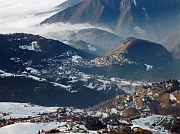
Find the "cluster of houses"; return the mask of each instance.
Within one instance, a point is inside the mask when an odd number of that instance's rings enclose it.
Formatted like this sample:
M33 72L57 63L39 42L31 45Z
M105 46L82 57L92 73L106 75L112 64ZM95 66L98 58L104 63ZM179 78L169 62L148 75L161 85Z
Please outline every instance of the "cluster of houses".
M156 96L160 96L163 93L167 92L166 87L172 87L173 89L171 94L175 92L178 93L179 91L179 82L175 81L156 83L149 85L147 84L138 89L134 92L130 94L125 94L117 95L116 98L103 102L95 107L88 109L77 109L73 107L61 107L57 109L57 111L49 113L39 113L36 117L32 117L15 119L2 119L8 114L4 113L0 113L0 127L16 123L23 122L40 123L59 122L64 124L54 129L45 132L41 130L38 132L39 134L58 133L87 133L94 130L100 133L105 133L103 132L109 133L115 131L122 131L129 128L132 124L131 120L142 118L147 118L145 117L150 116L154 113L149 106L150 102L154 100ZM131 85L133 83L128 83ZM139 130L141 128L137 128Z
M58 122L63 123L62 125L57 128L47 131L40 130L39 133L44 134L49 133L53 133L57 132L62 133L71 133L69 132L78 133L87 133L92 130L101 131L105 132L106 131L112 131L113 128L117 128L119 125L119 128L123 126L123 125L127 126L131 125L125 121L118 121L114 116L110 117L109 115L104 113L100 113L99 111L88 111L81 109L77 109L73 107L69 107L65 108L63 107L59 107L56 112L46 113L39 113L37 116L33 117L30 116L25 118L13 118L7 119L1 118L0 121L0 127L2 127L13 124L18 123L26 122L37 123L41 123ZM107 124L111 125L111 128L110 126L108 130L107 128ZM4 118L6 115L4 112L3 114Z
M135 63L127 59L122 55L117 56L115 55L111 55L109 56L96 58L90 61L90 65L97 66L102 66L100 67L109 66L115 64L120 64L121 65L125 63L131 64Z
M165 82L165 81L158 83L152 83L152 89L159 88L161 88L165 90L167 92L165 93L178 92L179 91L180 85L179 81L177 80L173 80L169 79L169 80Z
M78 70L78 66L89 67L100 65L96 58L95 61L88 61L84 59L83 59L75 53L71 51L67 51L66 53L62 53L61 55L45 59L41 59L41 62L34 66L32 62L28 62L27 66L23 72L21 73L28 76L33 76L39 78L39 80L47 80L51 82L55 83L55 85L61 84L62 85L70 91L73 86L73 84L76 84L76 82L80 81L84 82L83 86L88 88L100 90L106 90L112 89L112 84L116 84L120 85L115 88L121 89L121 85L130 86L132 85L132 83L128 84L130 83L126 81L124 81L118 78L110 79L103 76L88 74L83 73ZM119 62L119 60L124 62L125 61L123 57L117 58L119 57L113 56L112 55L112 60L106 59L108 57L103 57L98 59L102 61L104 65L105 65L103 61L107 62L109 61L111 62L115 61ZM43 64L48 64L44 67ZM107 81L106 82L106 83L103 82ZM130 88L128 90L132 88L130 87Z

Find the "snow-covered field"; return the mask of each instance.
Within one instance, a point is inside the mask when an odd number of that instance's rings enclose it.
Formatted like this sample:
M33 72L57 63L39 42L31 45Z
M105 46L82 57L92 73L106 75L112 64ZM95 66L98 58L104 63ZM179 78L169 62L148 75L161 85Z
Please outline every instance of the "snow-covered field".
M11 125L10 125L0 128L0 134L37 134L40 129L41 132L42 128L45 132L46 131L50 130L59 126L61 126L61 123L55 122L52 122L48 123L37 123L39 124L33 123L19 123Z
M6 116L2 116L2 118L0 115L0 118L9 119L10 117L13 118L20 118L27 117L29 116L34 117L38 116L39 113L48 113L57 111L58 107L46 107L35 105L31 105L27 103L18 103L4 102L0 102L0 113L5 113L9 114Z
M32 123L19 123L7 126L0 128L0 134L36 134L43 129L45 131L47 131L55 128L59 128L60 131L63 131L67 129L68 128L63 125L67 124L63 122L61 123L55 122L51 122L49 123L38 123L40 124ZM86 129L84 125L77 125L78 128L81 128ZM89 131L89 133L93 134L97 134L97 131ZM71 134L73 134L72 131Z
M168 134L168 131L163 129L165 128L164 127L160 125L166 118L170 118L169 117L161 115L151 115L153 116L148 116L145 118L141 118L132 120L132 124L133 124L132 128L138 127L142 128L146 130L148 130L152 132L154 133L152 134ZM153 124L156 124L156 126L151 125Z

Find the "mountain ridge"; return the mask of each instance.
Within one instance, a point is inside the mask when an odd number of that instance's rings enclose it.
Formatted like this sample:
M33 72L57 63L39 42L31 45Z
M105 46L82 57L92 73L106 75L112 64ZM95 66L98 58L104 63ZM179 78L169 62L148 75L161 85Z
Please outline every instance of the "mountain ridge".
M82 71L86 72L84 73L103 75L107 77L118 77L126 79L136 80L151 81L162 81L169 78L178 78L179 67L178 63L174 60L172 55L166 48L159 44L145 40L139 39L132 37L131 37L121 41L120 45L119 45L110 51L105 55L101 57L98 57L92 60L91 61L92 67L90 68L81 68L81 72Z
M129 37L122 41L121 41L120 45L119 45L109 52L108 55L114 55L118 56L122 54L126 58L130 59L138 63L144 63L152 65L158 65L155 63L159 62L159 64L169 64L173 62L174 62L173 59L172 55L166 50L166 48L159 44L145 40L139 39L137 39L133 37Z
M176 59L180 59L180 32L177 32L172 34L168 36L167 36L162 40L160 42L163 46L167 48L167 50L171 52L172 53L174 58Z
M141 37L149 39L157 40L161 39L169 33L176 30L180 28L178 25L180 22L179 11L180 13L180 2L175 0L157 1L153 0L149 0L145 2L142 0L114 0L104 0L106 1L98 0L86 0L81 2L70 8L64 10L43 21L41 24L48 23L66 22L74 24L81 23L89 23L93 25L104 26L109 27L119 35L128 36L132 36ZM171 27L168 26L171 25Z

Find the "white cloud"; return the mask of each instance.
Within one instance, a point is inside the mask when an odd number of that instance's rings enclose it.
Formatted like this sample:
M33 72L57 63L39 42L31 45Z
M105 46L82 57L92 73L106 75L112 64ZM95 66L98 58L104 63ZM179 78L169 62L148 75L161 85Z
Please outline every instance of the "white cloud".
M18 17L20 17L28 15L32 15L38 12L43 12L48 11L52 9L56 6L65 1L66 0L27 0L1 0L0 11L1 11L0 13L2 18L9 18L13 16Z
M46 12L54 10L55 7L60 4L67 0L1 0L0 9L0 33L3 34L19 32L38 34L46 37L53 38L51 34L52 33L61 33L61 31L74 30L76 30L88 28L93 28L95 27L88 24L78 24L74 25L66 23L67 24L61 23L54 24L48 25L44 24L46 25L39 26L40 22L51 16L57 12L35 15L38 13ZM109 31L111 31L105 28L100 28Z
M37 29L33 29L36 28L36 24L37 25L46 18L49 17L55 13L44 14L40 15L34 15L37 13L49 11L53 10L55 6L56 6L65 1L65 0L22 0L1 0L0 9L0 25L1 23L0 32L3 33L24 32L33 32L38 33Z
M137 26L133 29L138 33L141 34L145 34L146 33L145 30Z

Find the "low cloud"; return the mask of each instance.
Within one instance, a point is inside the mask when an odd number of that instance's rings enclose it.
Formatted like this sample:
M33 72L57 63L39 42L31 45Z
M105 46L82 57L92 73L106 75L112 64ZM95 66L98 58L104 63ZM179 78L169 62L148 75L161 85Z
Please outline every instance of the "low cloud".
M145 34L146 33L145 30L137 26L133 29L138 33L141 34Z
M54 7L65 1L65 0L22 0L1 0L0 9L0 25L1 23L0 32L3 33L10 33L19 32L38 33L37 25L46 18L51 16L51 15L55 14L55 12L46 14L34 15L37 13L50 11L54 9Z
M53 38L53 36L51 36L51 33L60 33L64 31L73 31L88 28L94 28L96 27L89 25L91 24L77 24L73 25L69 23L64 24L66 23L47 24L39 25L42 21L56 13L56 12L35 15L38 13L41 13L51 11L53 11L56 6L67 0L17 0L1 0L0 9L0 25L1 23L0 32L1 34L16 33L16 32L21 33L19 32L27 33L38 34L49 38ZM110 32L111 32L109 29L105 28L100 28Z

